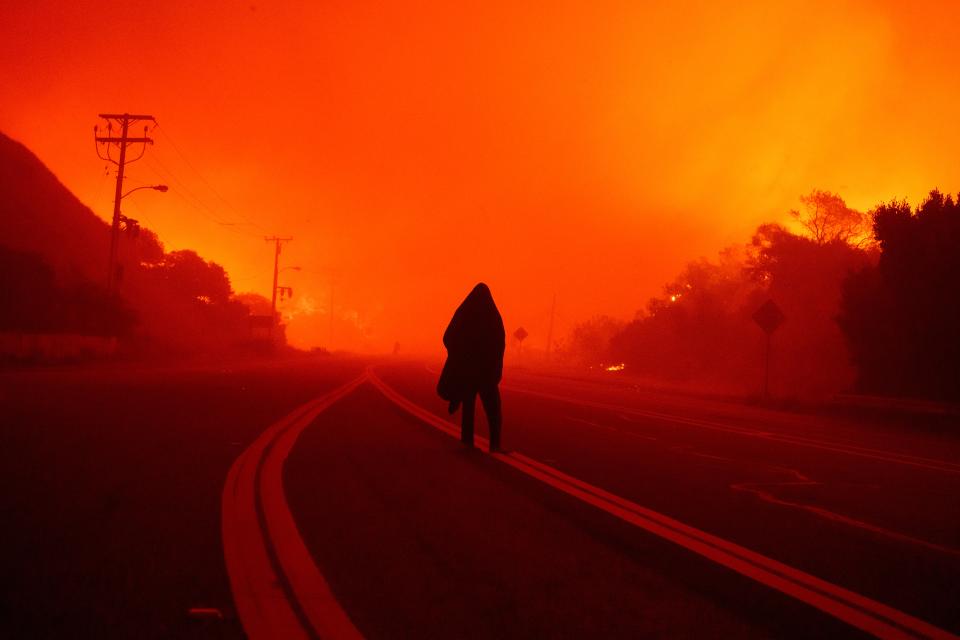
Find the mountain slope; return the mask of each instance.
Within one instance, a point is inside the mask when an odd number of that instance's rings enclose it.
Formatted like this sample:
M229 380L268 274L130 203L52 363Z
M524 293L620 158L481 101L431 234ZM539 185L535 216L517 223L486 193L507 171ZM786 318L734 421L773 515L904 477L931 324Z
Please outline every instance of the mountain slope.
M84 278L100 282L106 275L109 240L109 226L78 200L34 154L23 145L0 132L0 244L16 250L39 254L58 274Z

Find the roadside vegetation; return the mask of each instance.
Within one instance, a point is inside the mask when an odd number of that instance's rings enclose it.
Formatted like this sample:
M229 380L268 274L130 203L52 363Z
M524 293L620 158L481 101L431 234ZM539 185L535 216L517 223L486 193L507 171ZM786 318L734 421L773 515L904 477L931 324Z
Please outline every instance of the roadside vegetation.
M824 397L843 391L960 401L960 254L960 207L952 197L935 190L915 209L900 201L881 204L865 214L849 208L839 195L819 190L801 198L802 208L789 212L795 228L773 223L758 226L749 242L724 248L716 258L692 261L627 323L600 316L577 325L567 342L566 357L577 364L623 363L630 373L748 393L760 389L765 359L765 335L751 317L766 300L773 300L787 318L771 338L771 389L780 396Z

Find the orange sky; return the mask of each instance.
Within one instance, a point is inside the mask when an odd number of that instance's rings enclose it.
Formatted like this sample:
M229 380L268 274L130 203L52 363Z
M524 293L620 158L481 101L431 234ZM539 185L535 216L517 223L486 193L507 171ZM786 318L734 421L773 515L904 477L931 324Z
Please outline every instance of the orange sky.
M228 268L236 290L269 293L272 255L265 232L294 236L282 263L304 268L281 279L295 289L289 333L297 345L329 344L329 283L335 274L335 347L435 347L452 310L477 280L489 282L510 331L523 324L542 348L553 294L557 294L558 338L573 323L599 312L628 317L690 260L746 238L759 222L780 219L811 188L836 190L859 209L896 196L917 200L931 187L960 190L958 3L831 2L541 3L435 3L164 1L84 2L35 0L5 5L0 26L0 129L30 146L79 197L105 218L111 213L111 182L93 151L92 128L100 111L151 113L161 125L146 159L130 166L128 187L164 181L172 188L166 195L144 190L125 201L125 212L159 232L168 249L193 248Z

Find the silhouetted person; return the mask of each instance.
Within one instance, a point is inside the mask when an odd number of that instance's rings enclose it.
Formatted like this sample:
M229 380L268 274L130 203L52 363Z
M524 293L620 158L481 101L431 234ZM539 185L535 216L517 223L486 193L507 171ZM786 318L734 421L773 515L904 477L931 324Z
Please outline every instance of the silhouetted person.
M487 417L490 433L490 451L499 451L502 421L500 396L498 386L502 376L503 359L505 348L505 333L502 319L488 287L480 282L475 287L457 309L443 336L443 342L448 354L437 388L438 394L450 403L449 410L453 414L459 405L463 404L461 441L472 447L474 439L475 398L479 395Z

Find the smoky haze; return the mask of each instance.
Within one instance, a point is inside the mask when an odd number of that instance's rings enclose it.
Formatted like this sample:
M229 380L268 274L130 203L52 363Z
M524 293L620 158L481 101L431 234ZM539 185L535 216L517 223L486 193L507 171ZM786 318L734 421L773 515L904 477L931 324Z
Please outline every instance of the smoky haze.
M897 196L919 202L932 185L953 185L946 158L960 141L959 130L934 131L931 122L951 122L959 104L953 78L959 54L936 46L955 22L957 8L867 3L739 3L732 8L701 2L696 12L667 3L616 3L545 10L495 3L476 8L338 4L306 5L164 2L103 3L95 12L79 3L46 1L7 7L0 45L0 128L32 149L77 196L104 219L111 213L111 181L93 152L90 129L103 110L153 113L160 124L154 148L128 171L129 185L168 183L172 192L131 198L129 213L157 232L166 249L194 249L225 267L235 291L269 295L273 252L264 235L293 236L282 256L283 284L294 288L293 299L282 303L292 344L371 350L439 350L439 337L454 307L477 281L489 283L510 333L522 324L532 345L544 346L553 295L557 294L556 337L599 312L627 320L693 259L749 238L760 222L781 221L813 187L838 192L860 211Z

